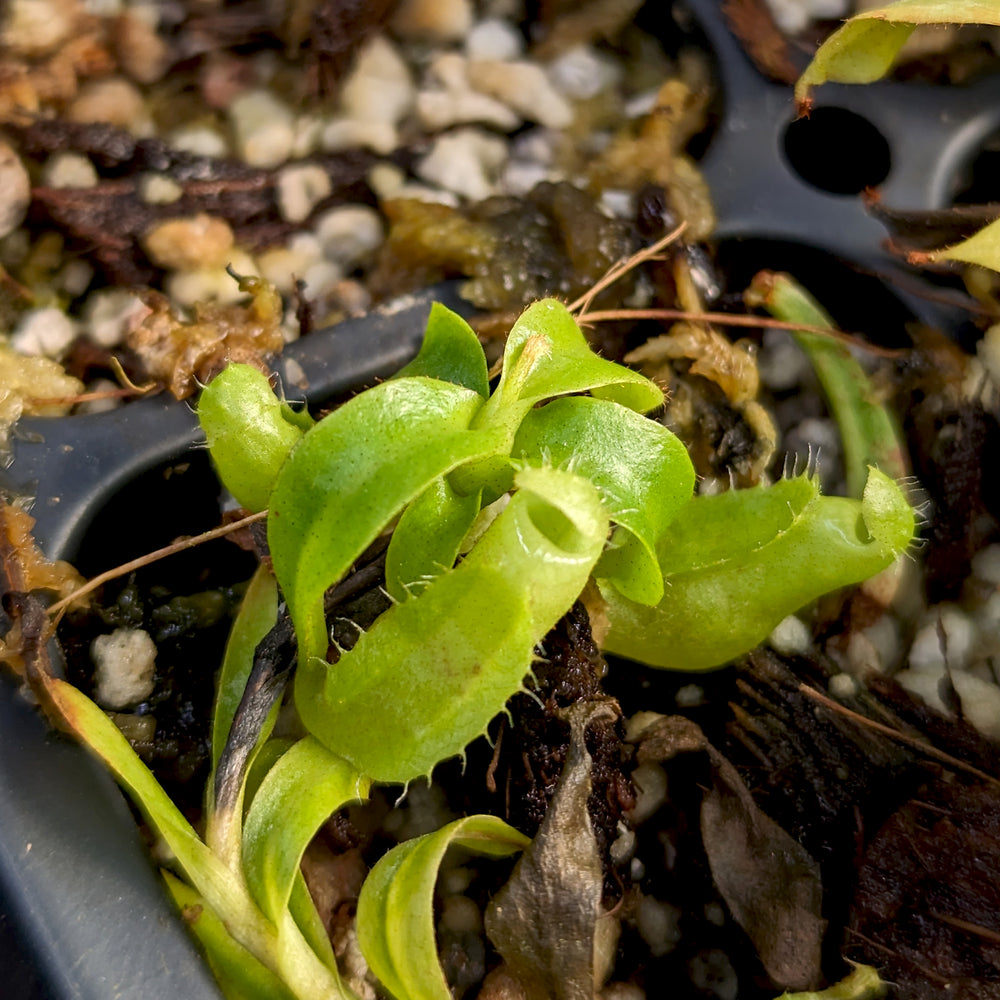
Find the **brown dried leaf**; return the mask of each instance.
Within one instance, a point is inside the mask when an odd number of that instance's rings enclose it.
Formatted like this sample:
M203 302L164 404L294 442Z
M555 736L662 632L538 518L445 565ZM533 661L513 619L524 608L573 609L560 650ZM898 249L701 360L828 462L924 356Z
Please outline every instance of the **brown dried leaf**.
M931 251L960 242L1000 217L1000 204L956 205L943 209L917 210L904 210L885 205L876 191L866 193L863 200L867 211L886 227L890 235L892 249L901 255L916 251Z
M592 786L590 757L586 748L585 733L588 723L617 719L617 707L606 701L578 702L567 710L571 731L569 751L559 785L536 837L518 861L510 880L492 901L485 918L487 934L505 960L507 971L522 984L527 1000L592 1000L607 972L599 959L606 951L604 937L617 931L616 921L601 912L603 869L587 806Z
M83 584L83 578L68 562L47 560L37 546L32 535L34 520L26 511L11 503L3 502L0 506L0 562L3 572L3 592L7 594L41 590L54 592L61 598L67 597ZM24 671L24 642L27 634L22 631L22 617L19 613L14 619L12 627L0 641L0 662L5 662L21 676Z
M637 131L624 129L588 167L589 182L597 189L612 187L638 191L650 183L665 188L675 217L687 223L686 238L695 243L708 238L715 226L715 216L708 188L696 164L683 151L689 141L705 124L711 88L692 71L690 80L670 78L660 87L655 107L641 122Z
M669 361L679 358L692 359L690 372L713 381L722 388L731 403L737 407L756 397L759 387L759 377L756 362L752 355L739 344L733 344L715 328L703 323L680 322L673 325L668 334L652 338L627 356L626 360L662 374L665 367L669 373Z
M819 865L796 841L758 808L734 766L710 744L698 726L684 718L659 716L637 736L639 761L668 760L680 753L707 752L714 782L703 798L701 813L702 837L714 881L732 914L752 941L769 976L785 989L813 989L821 980L821 946L826 922L821 918L822 890Z
M173 311L167 297L150 290L143 296L150 312L126 337L126 346L135 352L149 377L161 382L180 400L195 392L198 382L205 383L228 363L246 363L267 371L266 359L280 352L284 343L281 331L282 305L280 297L272 285L258 278L240 278L240 288L253 296L247 305L204 305L196 307L194 320L187 322Z
M760 72L771 80L788 85L794 84L799 75L799 69L792 58L788 41L778 27L767 3L762 0L725 0L722 6L722 13L734 35L740 40L746 53Z

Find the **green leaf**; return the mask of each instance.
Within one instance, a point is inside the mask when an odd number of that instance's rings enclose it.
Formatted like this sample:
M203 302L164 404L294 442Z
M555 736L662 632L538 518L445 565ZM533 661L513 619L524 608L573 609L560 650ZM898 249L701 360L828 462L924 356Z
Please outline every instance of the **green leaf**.
M386 556L386 590L395 601L404 601L438 574L452 567L458 555L462 542L480 510L480 494L459 495L446 478L442 477L430 485L403 513L393 533Z
M202 393L197 406L198 417L207 439L210 453L221 481L243 507L255 512L267 508L270 494L280 469L292 449L303 435L302 418L276 397L266 376L256 368L243 364L232 364L215 377Z
M440 865L449 846L456 845L486 855L503 858L528 846L529 839L495 816L477 815L455 821L435 832L406 842L389 851L374 867L363 885L358 904L357 925L359 945L371 969L382 984L398 1000L451 1000L451 994L437 958L433 904L434 885Z
M938 251L926 253L911 253L909 257L911 262L920 264L947 261L956 261L985 267L1000 272L1000 220L996 220L983 228L964 241Z
M506 342L502 377L490 402L495 409L529 407L542 400L556 396L587 391L641 413L655 409L663 403L663 392L650 380L626 367L602 358L593 352L571 313L556 299L544 299L528 307L513 325ZM479 421L483 424L493 417L492 409L483 411Z
M306 848L326 819L348 802L366 798L371 784L342 759L335 756L309 736L297 742L277 760L264 778L250 806L244 826L243 847L244 871L252 897L278 930L277 966L284 971L294 964L301 934L339 982L334 956L301 874L300 863Z
M914 514L901 490L884 474L872 468L862 500L821 496L815 479L800 477L761 487L693 499L668 529L657 548L666 585L664 599L653 609L627 600L612 585L601 583L610 625L604 649L651 665L684 670L700 670L722 665L761 642L783 618L828 591L866 579L888 566L909 544L914 534Z
M276 576L287 601L299 640L300 668L312 656L324 657L328 646L323 609L323 592L342 578L354 561L401 510L437 479L462 463L495 454L501 442L498 433L469 430L469 423L484 403L474 391L432 379L420 377L389 381L364 392L329 415L307 433L283 467L271 497L268 536Z
M152 827L163 839L183 873L216 913L223 917L231 934L260 958L273 954L273 941L268 927L243 891L239 877L228 869L205 845L119 731L102 710L81 692L64 681L51 677L44 681L47 694L67 725L106 765L128 791Z
M874 465L893 478L901 478L909 474L902 435L893 416L880 401L871 380L845 344L832 338L805 332L796 332L792 335L808 357L824 390L831 411L838 425L844 449L848 491L853 497L861 497L868 478L868 467ZM746 295L747 303L762 306L780 320L807 325L834 327L833 321L817 302L790 275L764 271L756 275Z
M462 317L436 301L432 304L422 345L416 357L392 378L428 376L472 389L485 400L489 394L488 370L484 351L474 331Z
M169 891L182 914L183 918L204 949L209 965L225 997L229 1000L297 1000L278 977L231 937L220 918L209 908L204 899L197 891L167 872L162 872Z
M572 605L584 586L604 544L609 522L596 490L587 480L559 470L529 468L517 473L518 492L458 567L438 576L420 594L387 610L332 667L315 660L299 667L295 683L296 707L307 730L374 780L404 783L429 772L440 761L461 753L521 686L532 662L534 646Z
M887 984L882 980L874 967L865 965L857 965L848 976L823 990L784 993L775 1000L880 1000L887 995L888 989Z
M1000 6L993 0L899 0L899 2L855 15L823 43L795 86L795 98L801 113L811 105L810 89L825 82L869 83L883 76L890 68L894 59L916 26L922 24L958 24L975 23L1000 25Z
M370 784L344 760L332 754L314 739L305 736L277 760L264 778L250 807L244 827L243 847L245 875L252 894L264 914L277 925L286 911L303 853L317 831L333 812L349 802L366 798Z
M684 444L662 425L610 401L584 397L573 397L554 401L527 414L516 435L512 456L534 462L541 460L589 478L598 489L613 522L621 526L615 545L605 553L594 575L610 579L628 598L647 604L657 604L663 595L663 582L655 552L656 541L692 495L695 479L694 469ZM625 541L630 535L635 544Z
M296 871L287 908L312 951L331 969L336 969L335 959L327 932L310 896L301 871ZM264 779L280 758L300 741L282 738L268 740L254 757L246 775L245 800L248 812ZM242 842L240 854L242 858Z
M537 404L552 397L590 392L593 396L611 400L642 414L663 404L663 392L652 382L637 372L602 358L593 352L572 315L563 304L554 299L543 299L526 309L512 327L506 343L502 375L494 393L475 419L474 426L501 429L503 436L503 456L509 455L518 428L527 413ZM451 479L458 492L469 493L485 489L488 502L509 489L511 473L509 463L499 457L460 469Z
M340 981L337 971L324 963L311 948L290 915L282 923L279 934L249 897L244 881L206 847L116 727L96 704L70 685L54 677L42 677L47 695L66 725L100 757L125 788L174 856L175 862L210 910L221 919L232 938L272 971L280 976L297 1000L358 1000Z

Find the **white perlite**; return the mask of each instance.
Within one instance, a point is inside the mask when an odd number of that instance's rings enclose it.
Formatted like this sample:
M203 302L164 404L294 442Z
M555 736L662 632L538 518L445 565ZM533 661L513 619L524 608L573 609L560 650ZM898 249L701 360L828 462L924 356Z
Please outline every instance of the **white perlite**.
M104 707L119 709L135 705L149 697L154 687L154 671L156 647L148 633L140 629L119 628L109 635L102 635L95 638L91 646L91 657L95 665L95 699Z
M237 283L223 266L219 267L177 271L169 274L164 283L165 292L181 306L192 307L201 302L235 303L241 300L244 296ZM257 275L259 270L254 259L235 246L228 256L228 264L238 275Z
M177 270L188 270L223 267L230 258L234 240L232 229L225 220L202 212L194 216L169 219L157 223L142 237L142 245L151 261L159 267Z
M13 148L5 142L0 141L0 237L5 236L16 228L24 219L30 200L30 179L21 161Z
M379 122L396 126L413 106L415 91L409 68L395 47L384 36L378 35L367 42L362 49L352 71L344 82L341 91L341 106L345 117L360 122Z
M375 251L381 244L384 238L384 229L381 217L377 211L366 205L345 205L330 209L316 220L315 233L324 255L331 261L339 265L346 274L352 271Z
M106 348L116 347L121 344L127 331L149 313L149 307L130 289L110 288L97 290L88 297L84 310L84 319L89 337L98 344Z
M66 115L72 122L87 123L100 122L124 128L137 136L148 135L155 131L142 93L135 85L121 77L113 77L105 80L93 80L84 85L67 109Z
M62 0L11 0L3 20L0 44L12 52L29 57L40 57L52 52L68 39L75 26L75 14L72 3Z
M675 948L681 937L681 930L679 926L681 911L670 903L658 900L650 896L643 896L639 902L635 917L636 927L649 948L651 956L655 958L665 955Z
M275 167L286 161L291 154L295 140L295 128L294 115L289 107L268 90L255 89L235 99L230 108L229 114L234 134L237 155L251 166L267 169Z
M420 91L416 98L417 117L423 127L430 131L439 131L456 124L481 123L505 131L513 131L521 122L521 117L499 100L471 89L467 77L467 60L457 53L449 52L439 56L431 64L428 75L431 86Z
M773 649L783 655L803 655L809 651L812 639L811 629L801 619L794 615L789 615L778 624L769 636L769 642Z
M572 100L587 100L616 84L621 76L621 66L589 46L579 45L568 50L552 62L548 68L548 75L555 88L566 97Z
M12 345L19 353L36 356L42 356L57 359L61 357L77 334L76 322L55 306L30 310L21 317L12 336Z
M222 157L229 155L229 147L226 140L217 129L209 125L190 125L181 127L172 132L168 137L169 144L178 151L187 152L197 156Z
M637 826L656 812L667 799L667 776L660 764L644 763L638 766L631 776L636 790L636 801L628 816L629 821L633 826Z
M278 174L276 195L280 213L287 222L296 223L305 220L316 206L331 194L332 186L329 175L325 169L317 163L287 166Z
M492 194L500 169L507 158L507 145L504 140L479 129L465 128L437 137L429 154L417 165L416 173L423 180L474 201L483 199Z
M814 20L838 19L847 15L849 6L848 0L767 0L767 4L778 27L786 33L795 34L803 30Z
M46 162L42 171L42 179L49 187L61 189L91 188L97 185L99 180L95 166L89 158L82 154L71 152L61 152L53 155Z
M515 111L528 121L533 121L550 128L566 128L573 122L573 111L571 105L554 87L543 69L537 64L523 61L477 60L469 62L467 72L469 83L474 89L497 99Z
M487 18L474 25L466 36L464 43L467 58L474 59L514 60L520 57L524 50L524 40L522 34L510 21L499 18Z
M155 205L170 204L180 199L184 193L182 187L166 174L150 173L142 176L139 183L139 196L147 204Z

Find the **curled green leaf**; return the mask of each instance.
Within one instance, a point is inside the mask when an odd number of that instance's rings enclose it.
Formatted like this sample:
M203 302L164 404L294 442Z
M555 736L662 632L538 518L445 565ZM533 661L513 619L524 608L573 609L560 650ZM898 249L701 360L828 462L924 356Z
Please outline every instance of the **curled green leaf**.
M794 332L794 338L809 358L821 384L841 435L844 451L848 490L853 497L860 497L868 480L868 467L874 465L893 478L904 478L909 472L902 435L893 416L880 400L871 379L843 342L831 338L805 332ZM757 274L746 294L747 303L764 307L777 318L806 325L833 327L833 321L811 295L787 274L763 271Z
M553 397L589 392L596 397L611 400L639 413L648 412L663 404L663 393L655 384L637 372L603 358L593 352L567 307L555 299L543 299L526 309L512 327L506 343L502 373L497 387L474 421L474 426L499 430L504 441L502 456L459 470L451 479L458 492L469 493L484 489L488 499L494 499L509 488L511 472L507 459L522 419L539 403Z
M528 846L529 839L497 817L477 815L457 820L435 832L406 842L389 851L374 867L363 885L358 904L357 929L359 944L369 966L384 987L398 1000L450 1000L451 994L438 960L434 929L433 894L438 871L446 851L452 844L493 857L508 856Z
M899 51L917 25L960 23L1000 24L1000 6L993 0L900 0L879 8L867 10L852 17L823 43L796 84L795 96L800 112L807 112L811 102L810 92L813 87L826 82L857 83L873 82L888 72Z
M244 507L255 512L267 508L271 490L283 463L304 432L303 420L311 422L308 414L296 414L276 396L267 377L256 368L243 364L233 364L224 369L202 392L197 409L199 420L206 435L211 456L222 482Z
M530 468L517 473L518 492L459 566L436 577L419 595L389 609L334 666L315 660L300 664L295 684L296 705L307 731L374 780L403 783L429 773L438 762L461 753L521 686L532 662L534 646L570 607L582 590L605 542L609 520L595 488L586 480L558 469Z
M897 484L873 467L862 500L820 496L816 480L805 476L778 482L775 486L730 491L721 495L695 498L673 522L656 546L665 580L664 599L652 609L628 600L609 584L601 584L611 628L603 644L606 650L655 666L684 670L701 670L719 666L759 644L782 619L828 591L867 579L890 564L912 542L915 524L913 511Z
M328 648L323 609L323 593L346 573L354 561L401 510L443 475L463 463L497 453L499 434L468 429L470 422L483 404L482 398L472 390L423 376L389 381L364 392L329 415L305 435L281 470L269 503L268 536L276 575L286 598L299 639L300 667L311 657L324 657Z
M456 384L473 390L484 399L489 395L488 369L485 354L474 331L461 316L439 303L432 304L422 345L416 357L393 377L427 376Z
M394 600L405 601L436 576L453 565L464 539L480 510L480 493L460 495L453 488L447 478L443 477L434 482L405 510L396 526L386 554L386 589Z
M302 878L299 865L306 848L328 816L349 802L366 798L371 783L309 736L294 744L271 767L254 796L244 825L243 844L244 872L252 897L278 931L277 963L280 970L296 960L296 945L300 933L339 981L332 948Z
M595 575L610 579L623 594L641 603L656 604L663 596L663 582L654 546L671 521L692 496L695 478L694 468L682 442L662 425L610 401L584 397L560 398L527 413L516 435L512 456L531 462L543 461L588 477L598 489L612 520L622 528L613 545L603 556ZM635 543L630 545L623 533Z
M366 798L370 783L343 759L336 756L315 740L305 736L275 762L261 783L248 812L243 835L244 870L251 892L264 914L278 925L286 912L303 853L319 828L333 812L349 802Z

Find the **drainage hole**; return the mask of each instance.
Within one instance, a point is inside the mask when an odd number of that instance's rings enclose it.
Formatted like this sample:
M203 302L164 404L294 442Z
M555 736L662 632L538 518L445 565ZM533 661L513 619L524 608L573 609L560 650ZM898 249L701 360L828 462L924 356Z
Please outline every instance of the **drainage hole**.
M891 155L888 143L875 126L861 115L838 107L822 107L813 110L810 117L790 122L784 134L784 149L788 162L803 180L821 190L836 194L858 194L866 188L878 185L888 176L891 165Z

